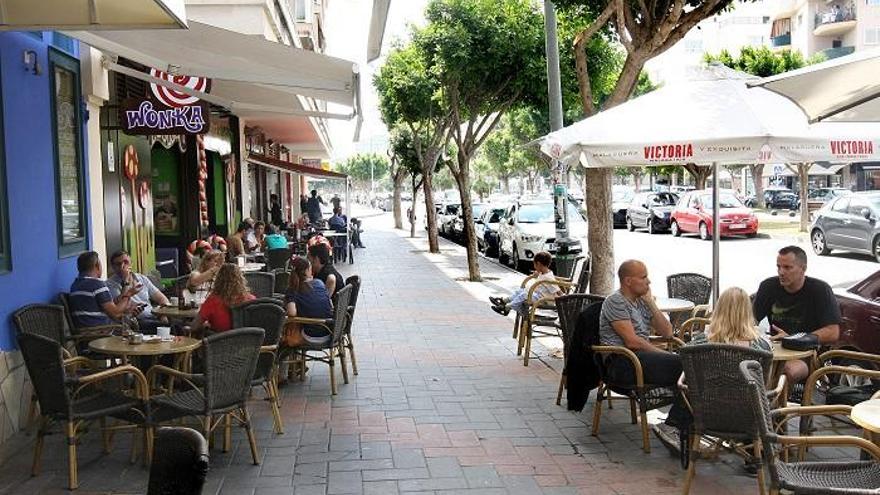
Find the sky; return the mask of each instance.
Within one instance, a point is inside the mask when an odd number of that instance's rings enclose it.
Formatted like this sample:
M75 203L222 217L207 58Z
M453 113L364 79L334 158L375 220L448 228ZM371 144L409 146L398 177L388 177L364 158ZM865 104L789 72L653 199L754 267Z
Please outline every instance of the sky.
M387 130L381 119L378 109L378 99L372 85L373 73L380 68L394 40L407 37L407 25L414 23L420 25L424 23L423 11L429 0L392 0L387 21L381 57L369 64L366 63L366 48L373 0L328 0L325 30L327 41L326 54L352 61L359 65L361 77L362 104L364 118L359 145L353 142L355 127L355 121L330 120L328 126L333 148L332 161L341 160L359 151L372 151L382 154L386 153ZM347 111L346 106L331 111Z

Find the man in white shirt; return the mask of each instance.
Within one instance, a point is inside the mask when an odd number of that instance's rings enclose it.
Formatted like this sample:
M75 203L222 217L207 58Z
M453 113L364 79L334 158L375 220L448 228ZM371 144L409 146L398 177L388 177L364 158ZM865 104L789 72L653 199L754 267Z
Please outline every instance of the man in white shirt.
M109 261L114 274L106 280L112 297L116 297L133 287L138 288L137 292L132 295L130 299L131 305L138 309L136 313L141 331L148 333L154 333L153 329L161 323L152 313L153 305L170 305L169 299L154 285L149 278L132 270L132 264L130 255L126 251L120 250L112 254Z
M493 311L506 316L512 308L523 315L528 309L526 302L530 289L536 287L531 297L533 302L545 297L562 295L558 285L538 282L555 282L556 278L550 267L552 256L548 253L543 251L536 254L533 259L534 270L537 276L528 283L525 287L517 289L510 297L490 297Z

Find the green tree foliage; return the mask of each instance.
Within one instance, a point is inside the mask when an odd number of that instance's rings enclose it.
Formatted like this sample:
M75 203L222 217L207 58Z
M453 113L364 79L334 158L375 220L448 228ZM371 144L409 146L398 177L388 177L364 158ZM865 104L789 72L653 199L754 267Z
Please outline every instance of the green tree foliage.
M369 189L371 179L377 183L381 180L389 173L389 162L387 157L374 153L352 155L341 163L337 165L337 171L349 175L356 185L363 189Z
M816 54L807 61L799 51L784 50L776 52L765 46L758 47L746 46L741 48L739 56L734 58L726 49L716 55L707 53L703 55L706 63L720 63L728 67L760 77L767 77L803 67L824 60L824 55Z

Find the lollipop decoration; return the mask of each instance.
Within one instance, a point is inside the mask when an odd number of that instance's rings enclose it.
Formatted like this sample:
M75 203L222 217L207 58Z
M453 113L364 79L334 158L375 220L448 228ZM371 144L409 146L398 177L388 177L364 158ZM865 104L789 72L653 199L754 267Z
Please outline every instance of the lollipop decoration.
M200 221L201 227L207 227L209 223L208 210L206 191L206 181L208 176L207 171L207 159L204 142L204 135L196 135L198 164L198 178L199 200Z
M136 149L132 144L126 146L123 156L124 158L123 167L124 175L130 180L132 199L132 238L134 249L137 253L137 259L138 269L141 269L140 264L142 260L140 254L140 246L138 232L137 214L135 210L135 204L137 204L137 197L138 193L136 187L135 182L139 172L139 161Z

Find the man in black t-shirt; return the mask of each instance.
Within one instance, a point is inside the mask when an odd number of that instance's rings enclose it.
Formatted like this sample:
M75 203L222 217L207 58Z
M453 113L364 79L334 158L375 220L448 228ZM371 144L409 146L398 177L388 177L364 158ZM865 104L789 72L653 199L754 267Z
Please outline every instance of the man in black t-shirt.
M331 263L330 252L326 244L319 243L309 247L307 258L311 265L312 273L314 278L322 281L326 287L329 297L333 298L337 289L341 288L345 283L344 279Z
M806 276L807 258L804 250L796 246L788 246L779 250L777 258L777 277L768 278L761 283L753 303L754 315L757 321L768 319L775 334L772 339L777 340L787 335L801 332L812 333L817 336L821 345L828 345L837 342L839 335L840 312L838 304L829 285L823 281ZM802 361L787 361L783 371L790 380L796 383L805 379L808 374L808 366Z

